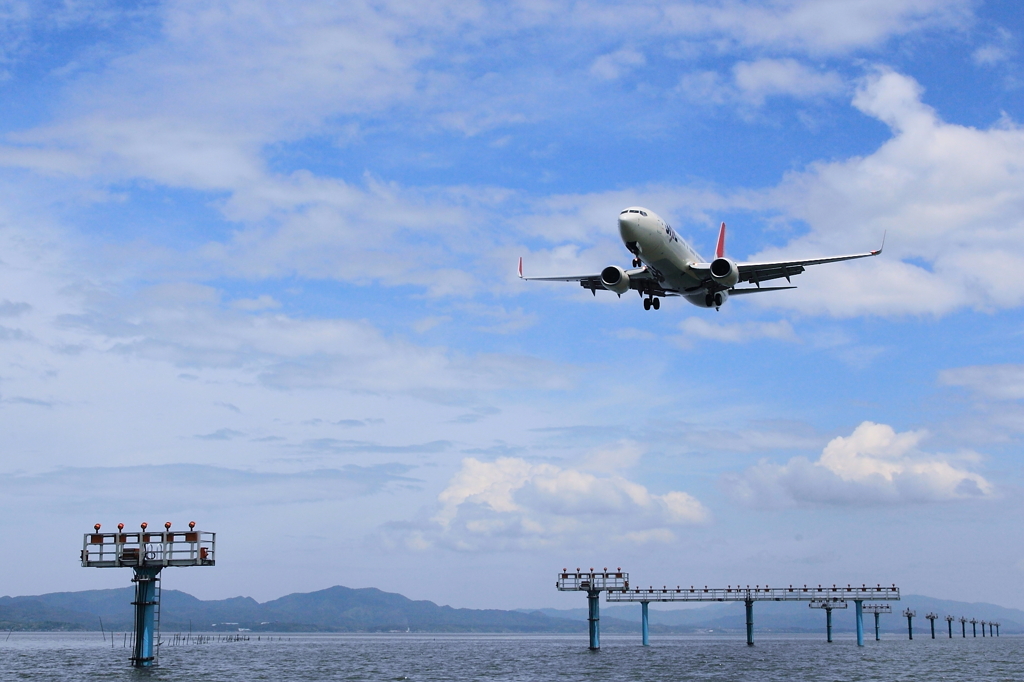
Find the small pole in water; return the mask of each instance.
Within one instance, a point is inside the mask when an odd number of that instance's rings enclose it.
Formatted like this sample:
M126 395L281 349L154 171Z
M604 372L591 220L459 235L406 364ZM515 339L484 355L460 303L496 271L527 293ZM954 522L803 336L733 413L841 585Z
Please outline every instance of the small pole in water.
M912 620L915 615L916 617L916 612L908 608L902 614L907 618L908 622L908 635L910 640L914 639L913 638Z
M105 638L105 633L101 617L99 617L99 621L101 629L101 638L102 636L104 642L106 641Z
M938 617L937 613L931 612L925 616L930 622L931 638L935 640L935 621Z
M642 646L649 646L649 602L643 601L641 602L642 612Z

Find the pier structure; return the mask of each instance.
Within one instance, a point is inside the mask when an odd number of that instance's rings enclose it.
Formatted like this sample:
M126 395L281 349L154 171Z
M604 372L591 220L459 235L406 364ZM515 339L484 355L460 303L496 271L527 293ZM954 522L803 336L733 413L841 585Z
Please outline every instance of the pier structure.
M610 603L639 602L642 607L642 629L646 632L646 604L653 602L741 602L745 603L747 644L753 646L753 603L759 601L854 602L857 616L857 641L859 646L863 646L863 604L864 600L891 601L900 600L899 587L867 586L802 586L775 587L763 586L730 586L726 588L694 587L685 588L677 585L674 589L667 587L629 588L628 581L624 589L607 589L606 601Z
M929 613L924 617L930 621L931 638L935 640L935 620L939 618L937 614L933 612Z
M872 613L874 616L874 623L875 641L880 641L880 614L885 613L892 613L892 609L890 604L863 604L863 611L866 613Z
M916 616L916 612L908 608L902 614L907 618L908 624L908 635L910 640L912 640L913 636L912 619Z
M953 638L952 629L952 625L955 619L955 617L951 615L947 615L945 618L948 626L949 638Z
M983 639L986 635L986 621L982 620L980 622L982 631Z
M979 622L975 619L973 618L969 621L972 625L973 637L975 637L976 639L977 633L977 622Z
M599 627L600 613L600 592L605 591L609 596L629 589L628 573L618 568L610 573L606 567L599 573L592 568L587 573L578 568L573 573L565 569L559 574L555 585L559 591L586 591L588 598L588 615L590 650L600 649L600 631ZM643 632L646 646L648 629L647 616L647 604L643 604Z
M813 601L808 604L808 607L814 609L823 609L826 613L826 625L827 643L833 643L832 632L832 609L844 609L848 608L848 604L844 601L835 601L825 600L823 601Z
M962 637L966 639L966 627L967 619L963 616L959 618L959 622L961 623L962 629Z
M94 524L94 532L84 534L81 562L82 567L111 568L133 568L132 582L136 585L135 594L134 643L131 661L133 668L147 668L155 665L158 657L160 613L160 574L165 567L215 566L215 533L195 530L195 522L189 522L189 531L171 531L172 522L165 522L163 532L149 532L147 523L140 524L140 532L124 532L124 524L118 524L116 533L100 533L101 523Z
M1000 625L997 621L996 623L990 623L990 635L992 631L991 629L994 625L995 628L995 635L992 636L999 636L999 629Z

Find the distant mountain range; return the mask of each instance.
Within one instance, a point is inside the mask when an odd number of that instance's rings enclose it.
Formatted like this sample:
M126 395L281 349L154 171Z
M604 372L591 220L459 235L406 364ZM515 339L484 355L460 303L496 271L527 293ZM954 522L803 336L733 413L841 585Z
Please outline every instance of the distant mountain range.
M167 590L162 595L162 627L163 631L198 631L351 632L406 632L586 633L586 608L566 610L545 609L525 610L457 609L370 588L354 589L337 586L322 591L292 594L263 604L247 597L203 601L181 591ZM134 589L126 588L0 598L0 628L9 630L97 630L101 621L106 630L125 631L132 627ZM927 633L928 623L923 616L929 612L1000 622L1002 634L1024 633L1024 611L987 604L970 604L910 595L893 604L894 614L881 617L884 632L905 632L907 620L898 614L908 607L916 610L915 632ZM729 603L679 610L650 608L651 629L654 633L743 632L744 626L743 604ZM760 632L812 632L824 630L825 614L802 603L755 603L755 629ZM609 606L602 603L601 628L604 633L635 633L639 630L640 606ZM847 611L834 611L834 626L838 632L854 630L853 605ZM945 632L945 620L936 622L937 632ZM864 625L869 629L874 626L870 615Z

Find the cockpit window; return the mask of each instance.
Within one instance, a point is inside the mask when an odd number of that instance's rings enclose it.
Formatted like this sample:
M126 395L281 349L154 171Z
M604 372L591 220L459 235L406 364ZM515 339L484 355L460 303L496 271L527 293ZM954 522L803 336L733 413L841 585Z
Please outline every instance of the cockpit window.
M639 213L639 211L635 209L631 209L630 208L629 213Z
M620 215L628 213L630 211L627 209L620 212Z
M643 211L639 211L639 212L641 215L646 217L647 215L647 213Z

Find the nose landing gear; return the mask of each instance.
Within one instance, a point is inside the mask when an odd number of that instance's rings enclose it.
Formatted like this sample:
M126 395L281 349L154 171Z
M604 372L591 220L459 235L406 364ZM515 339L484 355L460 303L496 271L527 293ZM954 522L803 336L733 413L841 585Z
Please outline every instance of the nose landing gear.
M632 261L632 265L634 268L639 267L642 265L642 261L638 258L634 258Z
M644 299L643 304L645 310L650 310L652 307L656 310L660 309L660 299L656 298L652 296Z

